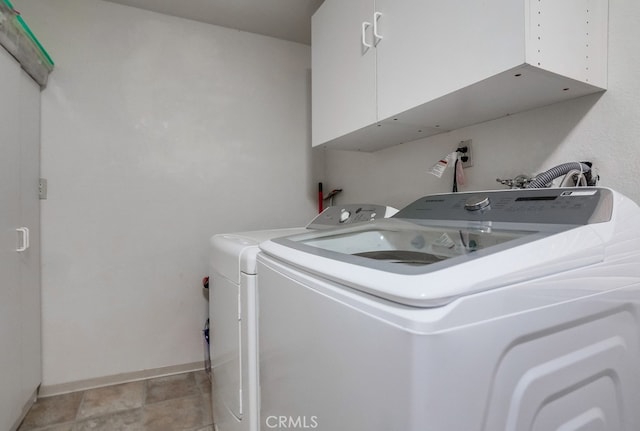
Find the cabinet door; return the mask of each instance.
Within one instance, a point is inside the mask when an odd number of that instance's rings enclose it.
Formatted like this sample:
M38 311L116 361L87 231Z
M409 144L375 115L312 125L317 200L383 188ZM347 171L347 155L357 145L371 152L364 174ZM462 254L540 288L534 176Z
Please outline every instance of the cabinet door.
M20 223L29 229L29 249L19 254L20 261L20 287L22 310L20 317L21 322L22 382L21 402L27 404L41 381L41 322L40 237L40 206L39 195L40 159L40 87L21 69L20 82L20 100L15 109L19 110L20 140Z
M372 24L374 8L373 0L326 0L312 18L312 145L318 145L376 122L375 59L376 55L374 47L362 48L363 23L367 22ZM366 43L373 44L372 27L365 30Z
M20 399L21 385L20 316L21 312L19 255L16 251L18 240L16 228L20 227L19 214L19 154L20 156L18 117L16 106L19 100L19 87L20 67L4 49L0 46L0 429L8 431L19 418L23 406Z
M479 1L457 0L376 0L376 10L382 14L378 21L379 31L383 37L377 47L377 63L378 119L382 120L480 81L500 72L524 63L524 1L505 0Z

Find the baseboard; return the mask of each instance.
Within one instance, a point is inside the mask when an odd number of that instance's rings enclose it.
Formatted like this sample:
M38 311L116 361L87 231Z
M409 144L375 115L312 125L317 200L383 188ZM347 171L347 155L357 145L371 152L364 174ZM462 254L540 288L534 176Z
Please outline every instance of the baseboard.
M37 398L43 398L73 392L135 381L194 371L203 370L203 361L192 363L144 370L119 374L52 385L41 385Z

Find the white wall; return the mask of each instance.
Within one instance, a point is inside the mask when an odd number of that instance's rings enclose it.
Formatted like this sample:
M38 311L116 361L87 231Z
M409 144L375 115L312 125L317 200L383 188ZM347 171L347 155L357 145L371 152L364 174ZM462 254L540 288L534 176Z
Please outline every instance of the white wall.
M426 194L451 190L451 169L441 181L427 173L428 168L440 158L455 149L458 142L465 139L473 139L475 165L467 170L468 184L463 190L491 189L503 187L494 181L496 177L512 177L520 173L538 173L566 161L589 160L594 162L601 175L600 185L614 188L640 203L640 182L638 178L640 163L640 80L637 75L640 68L640 52L637 42L640 38L640 2L628 0L610 0L609 61L609 84L607 92L515 115L373 153L327 151L327 185L331 188L343 188L344 192L338 197L338 202L375 202L391 204L401 207Z
M640 4L630 0L610 0L609 91L368 154L332 151L309 152L309 47L138 10L98 0L15 0L15 4L58 63L43 96L42 127L42 176L49 180L49 199L42 202L44 386L198 361L202 359L200 332L207 306L199 288L200 278L206 274L207 237L218 232L304 224L314 213L316 183L326 155L325 189L344 188L337 202L379 202L402 207L423 194L449 190L451 171L441 181L426 173L429 167L463 139L473 139L475 166L467 171L469 190L498 187L494 177L539 172L566 160L594 160L602 177L601 185L613 187L640 202L640 189L633 170L639 165L640 111L639 52L636 41L640 39Z
M305 224L314 214L316 178L312 178L323 156L311 157L309 131L310 50L307 46L162 15L97 0L16 0L15 4L57 63L47 88L42 94L42 176L49 180L49 198L42 202L43 326L44 387L124 373L203 361L201 330L208 310L199 280L207 274L208 238L214 233Z

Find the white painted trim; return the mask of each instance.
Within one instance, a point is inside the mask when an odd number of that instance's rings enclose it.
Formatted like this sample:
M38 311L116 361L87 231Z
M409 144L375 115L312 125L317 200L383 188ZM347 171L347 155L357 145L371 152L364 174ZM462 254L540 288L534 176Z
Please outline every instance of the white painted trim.
M29 411L33 405L36 401L36 398L38 389L35 389L34 391L29 398L27 402L23 407L22 412L20 416L10 429L10 431L16 431L19 427Z
M77 391L90 389L124 383L152 378L201 370L203 369L203 361L198 362L144 370L82 380L71 382L52 385L41 385L37 398L43 398Z

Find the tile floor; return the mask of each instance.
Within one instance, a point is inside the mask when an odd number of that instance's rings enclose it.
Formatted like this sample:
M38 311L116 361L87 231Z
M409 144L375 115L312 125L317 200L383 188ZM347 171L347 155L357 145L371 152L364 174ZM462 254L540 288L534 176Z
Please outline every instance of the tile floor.
M28 413L18 431L206 431L212 431L211 386L208 377L204 371L193 372L104 387L39 399Z

